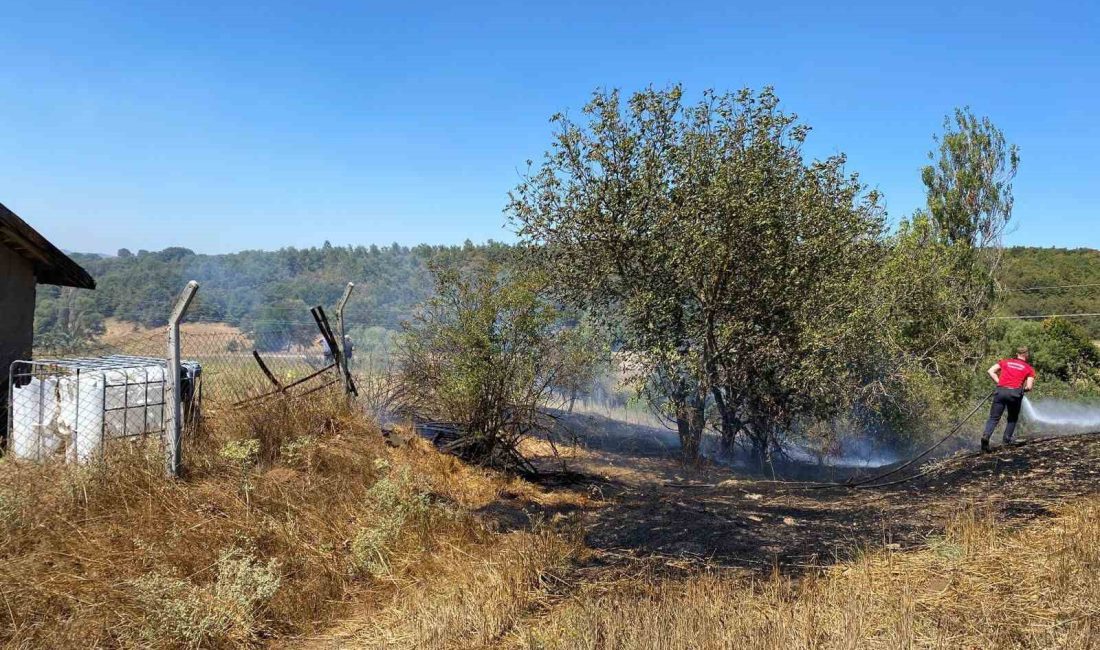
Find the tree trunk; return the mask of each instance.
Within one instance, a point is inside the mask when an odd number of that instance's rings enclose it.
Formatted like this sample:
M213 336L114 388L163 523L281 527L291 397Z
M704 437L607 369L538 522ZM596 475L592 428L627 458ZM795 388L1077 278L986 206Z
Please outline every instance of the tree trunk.
M712 386L712 393L714 397L716 406L719 412L721 429L721 447L724 452L728 452L732 450L737 433L737 429L733 415L731 406L718 386Z
M681 444L683 459L686 464L697 464L700 459L701 442L705 424L705 407L706 401L705 396L693 395L688 397L685 404L681 407L677 420L677 426Z

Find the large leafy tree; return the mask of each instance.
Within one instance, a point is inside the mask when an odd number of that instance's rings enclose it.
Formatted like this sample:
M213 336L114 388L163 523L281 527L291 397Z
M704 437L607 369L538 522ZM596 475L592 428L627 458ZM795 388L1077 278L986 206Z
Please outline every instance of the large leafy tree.
M958 334L960 360L968 365L976 364L982 355L986 320L995 298L995 284L1002 253L1002 237L1011 219L1014 202L1012 182L1018 170L1019 154L1017 146L1008 143L1002 131L987 117L978 118L967 108L959 108L944 120L944 133L938 137L939 149L928 154L932 163L923 169L922 178L927 190L927 215L918 215L916 220L928 218L941 246L947 249L948 260L945 264L949 272L944 276L948 290L957 297L956 321L951 329Z
M632 365L645 371L652 400L676 421L686 456L697 453L709 403L714 405L727 442L743 436L761 454L774 446L777 434L805 415L824 416L840 407L861 375L858 351L866 339L860 306L861 278L881 253L882 216L873 193L866 193L856 177L845 172L843 155L807 163L801 150L810 128L779 108L779 100L770 89L723 94L707 92L697 104L684 104L680 87L637 92L624 101L618 92L598 92L584 109L583 124L559 114L553 148L512 194L508 210L535 259L553 275L563 300L601 315L617 331Z

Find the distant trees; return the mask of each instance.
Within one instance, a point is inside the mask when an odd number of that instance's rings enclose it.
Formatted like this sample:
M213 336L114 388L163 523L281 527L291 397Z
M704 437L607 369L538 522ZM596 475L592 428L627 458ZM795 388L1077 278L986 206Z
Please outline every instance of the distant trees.
M116 258L74 253L74 258L97 279L98 289L88 295L99 315L149 326L163 326L173 302L186 280L196 279L202 286L189 317L228 322L247 330L271 328L273 316L262 312L273 304L289 300L306 307L298 311L284 312L278 320L298 320L309 324L308 305L334 305L349 280L360 285L348 307L348 322L363 327L375 326L394 331L432 291L432 280L427 268L429 261L460 267L491 260L500 260L510 248L493 242L469 249L460 246L376 247L338 247L244 252L222 255L202 255L181 247L127 255L122 249ZM57 309L58 292L41 287L38 302L43 317ZM57 327L57 319L48 319L39 326L43 335Z
M246 330L256 349L260 351L281 351L296 346L310 346L318 337L316 326L300 318L300 314L308 314L311 306L300 300L292 299L283 299L263 306L248 330Z
M1041 320L998 320L991 330L991 354L984 361L988 363L992 358L1011 355L1018 346L1025 345L1030 348L1032 355L1030 361L1035 368L1039 377L1038 388L1041 394L1048 394L1073 391L1100 395L1100 350L1088 337L1083 328L1066 319L1053 318Z
M997 297L1001 313L1008 315L1021 315L1034 316L1052 314L1100 313L1100 251L1096 248L1085 248L1069 250L1060 248L1018 248L1005 248L998 272L1000 291ZM1100 318L1080 318L1072 321L1080 326L1091 339L1100 341Z
M104 319L96 307L93 292L69 287L44 286L39 288L39 295L49 296L47 300L39 300L36 307L34 329L36 346L49 349L65 349L78 348L105 332Z

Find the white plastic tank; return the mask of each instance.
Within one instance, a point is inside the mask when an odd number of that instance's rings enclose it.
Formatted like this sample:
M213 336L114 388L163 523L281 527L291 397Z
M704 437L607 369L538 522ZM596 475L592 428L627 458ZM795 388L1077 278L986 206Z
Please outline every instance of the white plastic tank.
M161 433L165 430L166 382L167 365L163 359L141 357L111 356L102 358L50 359L14 363L12 369L10 451L18 458L41 460L53 457L63 457L72 462L84 462L96 455L106 440ZM183 362L184 395L195 395L194 385L202 374L196 362Z

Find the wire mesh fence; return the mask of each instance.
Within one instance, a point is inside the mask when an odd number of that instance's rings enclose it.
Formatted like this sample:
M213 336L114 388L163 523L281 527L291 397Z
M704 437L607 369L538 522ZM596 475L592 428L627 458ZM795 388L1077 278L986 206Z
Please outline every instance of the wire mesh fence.
M302 397L318 391L341 386L343 381L333 350L313 320L283 318L277 321L268 320L246 330L215 322L191 321L181 325L181 358L198 362L203 368L205 399L212 408L239 406L273 397Z
M201 423L203 411L238 408L272 399L300 399L326 391L339 391L354 396L357 392L352 367L354 350L350 337L343 336L343 327L333 328L324 309L269 311L264 317L239 326L222 321L184 318L197 286L191 283L180 297L166 327L147 327L136 324L113 322L104 333L90 340L50 339L50 345L35 348L34 359L18 361L6 370L6 426L5 451L10 457L38 461L59 459L70 462L86 462L115 440L159 436L169 449L169 471L177 473L182 429ZM377 401L378 386L370 382L369 401ZM173 384L177 385L180 413L176 416ZM179 368L179 378L172 381L173 368ZM341 304L351 295L350 283Z

